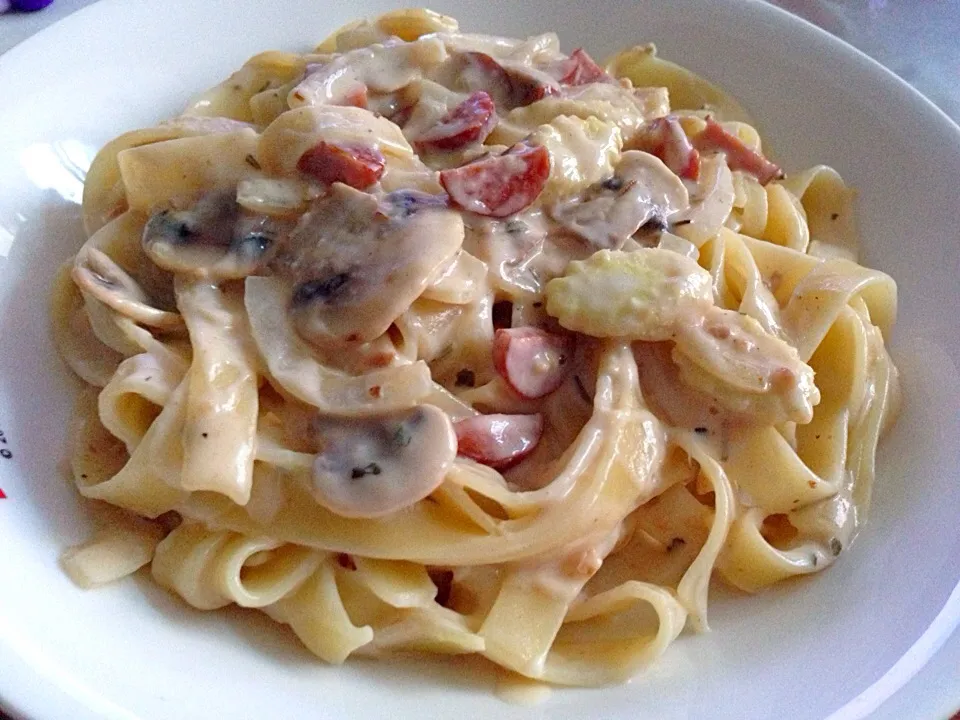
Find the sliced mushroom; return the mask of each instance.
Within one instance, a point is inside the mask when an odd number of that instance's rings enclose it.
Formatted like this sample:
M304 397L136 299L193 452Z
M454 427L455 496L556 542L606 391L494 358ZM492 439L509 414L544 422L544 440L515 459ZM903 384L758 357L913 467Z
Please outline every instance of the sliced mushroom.
M278 273L291 281L293 288L290 310L297 330L304 339L321 345L345 341L356 343L368 342L381 335L422 292L436 276L436 272L456 255L463 241L464 229L460 216L429 197L396 192L379 200L373 196L336 183L329 195L319 200L301 220L275 264Z
M127 190L121 179L118 155L125 150L190 136L236 132L251 127L247 124L227 118L191 116L184 115L161 123L157 127L132 131L115 138L98 152L87 172L84 187L83 222L88 238L127 209Z
M613 176L591 187L584 196L565 200L549 209L551 216L561 225L599 249L619 249L642 226L651 220L664 225L675 215L689 207L688 193L682 182L661 160L650 154L638 151L626 151L622 156Z
M235 190L208 192L189 210L163 210L153 215L145 226L142 242L145 253L159 266L169 271L218 280L242 278L255 273L273 253L281 236L287 231L288 226L281 220L263 215L254 215L243 212L236 201Z
M373 419L320 418L315 424L322 446L314 461L312 494L321 505L342 516L353 518L373 518L391 514L424 499L441 484L456 455L457 441L451 421L443 411L430 405L421 406Z
M138 283L106 254L93 247L87 247L78 254L72 272L72 276L78 287L84 292L95 298L119 314L141 324L167 330L183 327L183 320L179 314L162 310L153 306L145 292Z

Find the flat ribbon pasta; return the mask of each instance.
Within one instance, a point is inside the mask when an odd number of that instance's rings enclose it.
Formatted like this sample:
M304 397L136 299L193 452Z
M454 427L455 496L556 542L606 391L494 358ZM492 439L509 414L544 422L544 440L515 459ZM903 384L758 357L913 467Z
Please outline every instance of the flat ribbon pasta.
M706 80L638 44L599 66L582 48L565 55L554 32L521 39L461 33L456 21L428 10L405 8L343 26L309 53L264 52L191 102L180 117L120 136L101 149L87 175L82 206L88 240L56 275L50 307L57 350L84 383L71 422L71 471L80 495L113 506L95 537L63 554L63 568L82 587L98 586L148 567L153 581L202 611L240 605L287 625L307 649L326 662L410 652L478 656L516 676L558 685L599 686L624 681L658 660L684 631L708 632L709 589L714 578L748 592L830 567L852 542L869 506L877 446L899 403L898 373L885 345L897 315L896 283L886 274L857 264L855 192L826 164L784 174L742 106Z

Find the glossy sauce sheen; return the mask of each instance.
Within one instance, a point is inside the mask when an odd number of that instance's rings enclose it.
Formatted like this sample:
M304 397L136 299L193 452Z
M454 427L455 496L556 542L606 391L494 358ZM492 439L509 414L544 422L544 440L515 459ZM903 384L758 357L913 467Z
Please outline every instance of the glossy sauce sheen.
M582 48L563 56L552 34L520 40L438 33L403 43L394 39L311 59L286 99L291 108L265 130L257 153L244 159L251 167L283 177L255 177L238 186L239 213L228 194L207 194L194 207L158 213L149 221L143 246L163 266L213 277L239 278L248 274L273 273L290 288L289 317L298 335L335 365L352 372L365 363L383 368L404 360L395 338L400 320L421 296L432 298L457 282L455 262L467 252L487 265L486 292L529 308L516 317L522 325L498 330L487 362L521 403L541 400L557 390L574 368L575 336L542 327L552 314L564 328L593 337L630 337L644 341L689 340L673 352L684 380L721 396L720 404L735 412L748 412L710 377L730 371L696 359L719 349L697 333L711 310L703 293L710 278L693 261L671 251L644 249L643 241L677 222L696 222L703 213L694 206L685 182L701 178L700 150L725 152L729 163L769 181L777 168L710 119L691 143L676 116L639 116L643 95L607 74ZM531 410L461 419L455 429L461 455L502 470L521 462L535 450L545 429L542 415ZM761 386L744 390L788 396L770 412L792 418L793 406L804 404L810 391L788 358L766 370L764 353L753 353L742 372L761 375ZM315 464L317 500L346 513L381 512L396 499L350 508L331 483L330 457ZM588 97L603 98L613 114L606 120L551 111L548 103L577 103ZM725 346L725 352L780 351L777 338ZM519 141L500 146L535 111L544 114ZM723 314L712 312L708 336L730 336ZM578 261L594 262L601 254L608 264L577 275ZM354 422L351 433L360 436L381 426ZM477 377L483 366L459 368L456 378ZM386 467L377 459L365 464L355 457L356 467ZM358 439L353 449L376 445ZM423 496L411 491L410 504Z
M584 190L614 174L603 144L623 142L618 129L603 137L584 132L575 122L570 133L561 125L544 144L524 142L503 150L484 150L483 144L497 123L498 116L546 97L562 97L566 89L596 83L617 85L581 48L567 58L552 48L549 36L526 43L504 38L450 36L443 45L429 37L410 45L385 45L351 51L328 63L309 65L306 78L291 92L291 103L310 102L357 104L347 99L361 96L368 107L399 107L393 118L405 124L404 135L427 166L440 170L438 178L452 205L463 210L467 232L463 246L489 265L493 283L508 291L519 289L540 296L547 280L562 273L569 259L588 255L592 247L556 224L536 206L552 173L555 186L545 202L577 205L577 188ZM358 256L356 263L336 259L321 276L311 279L307 274L317 260L281 252L284 264L294 269L298 283L294 309L297 324L306 338L318 345L372 340L360 323L343 320L344 314L368 313L349 299L357 294L350 288L379 262L376 254ZM529 328L500 331L492 362L514 391L526 398L542 398L557 389L572 366L573 338ZM501 415L458 422L461 454L503 469L519 462L536 448L543 426L539 416ZM296 168L324 184L336 181L377 194L372 184L383 174L383 147L321 142L301 155ZM617 241L621 244L652 211L640 204ZM378 299L390 294L389 280L368 285ZM410 213L392 214L395 223L409 222ZM382 333L387 315L374 326ZM392 306L399 310L412 294ZM394 260L389 277L400 271ZM565 182L563 168L569 166L571 175Z
M508 148L483 144L496 136L497 124L548 100L561 102L595 93L628 108L637 100L630 86L614 80L581 49L562 56L549 35L523 42L503 38L439 34L407 43L388 41L308 65L306 76L289 94L292 106L343 105L384 108L404 132L386 144L356 128L356 142L323 140L305 150L295 164L300 173L325 185L341 182L374 198L400 237L430 238L437 252L383 242L376 215L340 214L336 207L311 222L302 218L286 250L280 249L278 268L296 282L292 310L300 335L319 347L372 342L438 276L458 243L488 265L488 282L508 297L542 298L548 281L562 274L571 260L585 259L600 248L618 250L635 242L634 235L650 225L656 233L691 212L689 193L682 181L700 178L700 156L674 116L605 123L593 118L557 116ZM560 387L572 365L573 339L531 326L499 330L493 348L493 364L512 392L529 401L545 397ZM513 466L534 450L544 429L538 416L502 414L459 422L460 454L498 468ZM702 149L723 149L742 165L768 174L767 163L711 120L697 141ZM383 194L398 156L413 187L429 188L433 172L440 189L385 205ZM449 244L436 239L453 231L441 225L413 226L444 204L463 213L464 234ZM640 339L662 340L673 336L675 324L656 309ZM666 292L649 300L655 304L670 300ZM341 198L362 207L363 196ZM326 242L331 250L326 256L315 249ZM577 331L593 334L584 324L574 324ZM697 327L695 311L684 321ZM459 377L475 376L475 370L464 369ZM345 117L364 118L353 109ZM648 283L659 270L646 271ZM419 265L405 263L419 254ZM340 125L348 138L351 124Z
M896 397L896 374L883 345L895 311L895 286L881 273L817 254L844 231L822 234L825 218L847 212L852 193L828 167L783 180L752 127L719 114L728 103L708 84L639 45L618 55L605 70L580 48L565 56L552 33L521 40L460 34L452 18L408 9L347 27L311 54L263 53L192 107L229 119L185 119L122 137L96 160L87 179L89 242L57 280L56 319L65 355L96 390L83 394L73 470L81 493L135 512L150 529L114 577L150 562L155 579L199 608L257 607L290 626L316 655L338 664L352 654L418 650L482 655L510 671L563 686L620 683L660 654L685 628L706 629L707 592L714 574L746 591L826 567L849 545L872 473L875 443ZM638 88L613 73L698 94L717 103L671 111L664 88ZM67 571L82 579L111 546L95 545L71 556ZM142 264L131 262L122 243L142 229ZM177 513L177 528L147 521Z

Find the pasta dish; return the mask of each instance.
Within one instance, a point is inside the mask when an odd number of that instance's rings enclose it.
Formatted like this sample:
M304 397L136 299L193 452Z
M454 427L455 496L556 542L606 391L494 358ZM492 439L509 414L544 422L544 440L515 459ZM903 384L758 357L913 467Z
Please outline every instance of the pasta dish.
M897 373L884 344L896 315L896 285L889 276L858 264L853 190L827 165L787 174L768 157L744 108L704 80L639 45L598 64L583 48L564 54L554 33L519 39L462 33L453 19L425 10L401 10L346 26L308 53L263 52L165 123L121 135L100 150L86 177L82 211L88 240L56 278L51 310L60 353L83 382L70 432L72 474L81 495L113 508L102 530L63 556L64 569L82 586L100 585L148 567L151 578L196 608L253 607L291 628L310 651L331 664L355 655L415 652L478 655L515 674L554 684L588 686L622 682L653 661L685 630L705 631L711 579L751 592L785 579L825 570L849 547L868 507L878 440L897 410Z

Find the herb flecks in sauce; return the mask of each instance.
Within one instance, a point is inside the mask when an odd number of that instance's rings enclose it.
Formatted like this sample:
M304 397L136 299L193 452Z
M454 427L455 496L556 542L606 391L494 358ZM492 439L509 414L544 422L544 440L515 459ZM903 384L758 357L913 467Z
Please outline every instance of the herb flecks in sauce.
M319 503L336 513L348 517L380 517L422 500L442 482L456 454L456 439L447 414L433 406L425 405L380 416L352 419L317 416L313 424L319 451L314 459L311 491Z

